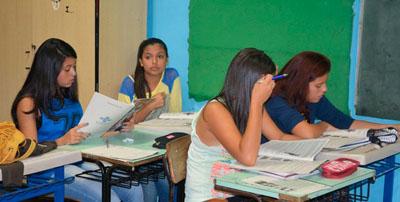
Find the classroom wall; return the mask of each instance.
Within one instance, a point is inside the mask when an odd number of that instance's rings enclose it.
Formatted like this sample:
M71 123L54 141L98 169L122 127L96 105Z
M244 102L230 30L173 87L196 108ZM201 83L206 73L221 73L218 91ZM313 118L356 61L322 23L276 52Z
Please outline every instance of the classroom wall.
M147 37L156 37L161 39L167 44L169 55L169 67L173 67L177 69L180 75L182 84L183 104L183 111L198 111L205 102L197 102L193 99L189 98L188 81L188 73L189 55L188 51L189 21L188 14L189 0L172 0L164 1L148 0L148 24Z
M197 102L193 99L189 98L188 83L188 75L189 55L188 51L189 47L188 43L189 31L189 0L174 0L164 1L148 0L148 6L149 10L147 35L150 36L160 37L167 43L170 54L170 59L169 66L175 67L179 72L182 80L183 98L183 111L189 111L198 110L205 102ZM384 178L380 177L377 181L371 188L371 195L368 201L382 201L383 199ZM400 197L400 182L399 177L400 171L396 170L394 177L394 188L392 200L395 201L399 201ZM342 101L347 102L348 98L347 96L343 96ZM397 157L397 162L399 161L399 157ZM318 29L313 31L318 32Z

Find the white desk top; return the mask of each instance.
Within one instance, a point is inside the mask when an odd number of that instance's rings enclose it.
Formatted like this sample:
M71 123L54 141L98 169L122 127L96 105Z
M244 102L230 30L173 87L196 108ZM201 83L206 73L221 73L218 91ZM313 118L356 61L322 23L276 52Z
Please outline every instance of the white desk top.
M46 170L65 165L77 162L82 160L81 152L79 151L67 151L59 149L44 154L39 156L34 157L30 157L22 161L24 165L24 175L26 175ZM2 175L0 169L0 180L2 180Z
M383 148L379 148L379 146L374 144L370 144L348 151L328 151L330 152L325 151L319 152L321 153L316 156L316 160L329 160L338 158L343 157L350 158L359 161L361 165L366 165L376 161L381 160L387 157L400 153L400 141L396 142L398 143L385 145Z

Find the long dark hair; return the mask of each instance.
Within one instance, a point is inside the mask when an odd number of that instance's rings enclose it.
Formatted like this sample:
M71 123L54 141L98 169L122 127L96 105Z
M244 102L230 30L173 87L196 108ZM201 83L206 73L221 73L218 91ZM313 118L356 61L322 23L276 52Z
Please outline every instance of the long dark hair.
M38 109L53 120L59 119L50 112L55 109L52 103L56 98L58 100L62 108L64 98L68 98L78 102L78 97L77 78L70 88L64 88L58 85L57 78L62 68L63 63L67 57L77 58L77 55L74 49L67 43L62 40L54 38L50 38L42 43L36 52L33 60L31 68L24 83L22 88L18 93L13 103L11 113L13 120L18 128L17 111L17 107L20 100L26 97L32 97L35 105L33 111L25 112L26 114L35 113L36 121L40 125L40 121L38 115Z
M243 134L247 125L252 89L257 80L261 78L262 75L275 73L276 69L275 65L271 58L262 51L254 48L246 48L237 53L231 62L227 71L223 87L219 94L214 98L224 104L231 114L237 126L242 134Z
M149 97L151 97L151 92L148 83L145 79L144 73L144 69L141 65L139 59L141 59L143 56L144 49L149 45L159 44L165 51L167 59L168 57L168 52L166 44L160 39L156 38L149 38L143 41L142 41L138 49L137 58L137 62L135 71L134 76L134 86L135 94L137 98L145 98L146 96L146 92L150 93L149 94Z
M285 98L291 106L295 106L298 111L304 114L305 118L310 122L309 111L307 108L308 103L307 98L309 91L309 83L313 81L317 78L322 76L330 72L331 64L329 59L325 56L319 53L311 51L305 51L299 53L289 60L282 70L281 69L280 74L288 73L288 76L284 79L277 81L274 89L272 94L281 96Z

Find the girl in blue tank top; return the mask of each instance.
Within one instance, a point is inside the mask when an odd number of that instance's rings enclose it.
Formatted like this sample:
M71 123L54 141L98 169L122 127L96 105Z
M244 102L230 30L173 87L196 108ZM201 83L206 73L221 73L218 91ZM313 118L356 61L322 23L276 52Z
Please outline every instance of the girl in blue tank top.
M27 137L37 140L39 143L45 141L53 141L59 146L69 144L77 144L84 140L88 134L77 131L81 128L86 126L86 124L77 125L82 116L82 108L78 99L78 90L76 64L77 56L75 50L67 43L59 39L52 38L45 41L37 50L30 70L22 88L17 95L13 103L11 112L13 120L18 129ZM65 196L79 201L102 201L102 183L82 178L75 178L73 183L65 185ZM143 196L141 187L133 186L129 189L116 187L112 187L111 196L111 201L143 201ZM80 162L75 164L65 166L65 177L74 176L89 169L92 170L98 168L97 165L86 162ZM123 130L130 130L133 126L133 121L126 122ZM40 174L45 175L52 175L52 170Z

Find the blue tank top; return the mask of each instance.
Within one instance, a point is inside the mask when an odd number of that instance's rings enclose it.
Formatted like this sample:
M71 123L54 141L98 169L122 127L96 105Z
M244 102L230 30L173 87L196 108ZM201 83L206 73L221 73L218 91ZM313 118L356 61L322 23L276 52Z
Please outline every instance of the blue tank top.
M57 109L51 112L58 117L58 120L53 120L48 117L45 113L41 111L41 126L38 130L37 138L38 136L38 142L49 141L54 141L60 137L61 137L72 128L76 126L79 122L83 114L82 108L79 102L68 99L64 99L64 104L61 108L61 103L55 99L53 102L53 109Z

